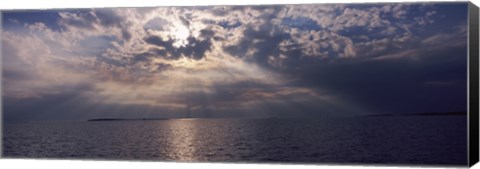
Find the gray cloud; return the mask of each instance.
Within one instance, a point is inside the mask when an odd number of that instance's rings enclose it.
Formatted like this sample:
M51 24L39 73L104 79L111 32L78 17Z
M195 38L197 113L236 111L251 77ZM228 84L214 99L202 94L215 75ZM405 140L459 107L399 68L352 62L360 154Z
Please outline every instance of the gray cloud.
M167 59L177 59L183 56L197 60L202 59L205 55L206 51L210 50L212 43L210 38L214 35L213 31L207 30L202 30L200 36L203 40L198 39L191 36L187 38L187 46L178 47L178 48L173 45L175 41L173 39L165 40L157 36L150 36L145 38L144 40L146 43L158 46L159 48L153 48L146 54L142 54L136 58L143 60L148 56L153 57L163 57Z
M62 25L65 25L82 28L90 29L94 29L94 25L92 24L97 23L97 21L96 16L91 12L70 13L63 12L59 13L59 14L62 19L58 22Z
M118 14L118 10L106 8L101 9L87 10L82 10L79 12L59 12L60 17L59 24L67 29L78 29L81 31L88 31L92 32L99 31L98 29L102 29L107 32L113 29L118 29L119 33L117 34L119 39L120 38L127 41L131 39L132 35L129 29L131 25L127 20Z
M179 7L66 10L59 12L57 25L63 29L52 29L52 23L42 22L28 22L17 30L9 29L2 32L3 55L4 91L4 95L8 98L7 119L20 119L29 117L30 106L49 105L41 108L38 118L66 117L84 117L117 116L125 117L136 116L133 112L162 112L154 115L170 117L181 116L199 117L315 116L322 114L393 113L447 110L463 110L465 84L466 26L465 16L444 9L441 5L430 6L419 4L377 4L347 5L238 6L212 7ZM27 108L20 107L22 99L26 101ZM8 18L23 23L22 19ZM82 110L92 112L81 115ZM68 111L71 115L58 115ZM54 102L62 102L57 108ZM68 107L78 109L67 111ZM22 112L15 116L12 112ZM79 103L85 100L89 103Z

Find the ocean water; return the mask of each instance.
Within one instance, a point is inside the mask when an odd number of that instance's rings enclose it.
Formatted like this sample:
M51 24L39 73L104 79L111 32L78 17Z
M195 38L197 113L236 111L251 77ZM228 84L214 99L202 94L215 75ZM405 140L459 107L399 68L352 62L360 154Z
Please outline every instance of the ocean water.
M13 158L62 158L85 159L134 160L205 162L305 163L355 163L378 164L467 165L467 145L466 116L406 116L404 117L368 117L323 119L319 118L265 119L181 119L146 121L120 121L36 123L14 124L5 124L3 136L3 156Z

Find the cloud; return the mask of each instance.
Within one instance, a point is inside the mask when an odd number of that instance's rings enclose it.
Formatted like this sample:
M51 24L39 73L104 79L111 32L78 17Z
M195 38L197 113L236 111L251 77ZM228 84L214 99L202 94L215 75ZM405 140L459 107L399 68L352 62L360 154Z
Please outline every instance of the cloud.
M212 44L210 38L213 34L213 32L208 30L202 30L200 37L204 38L203 41L190 36L186 39L187 41L185 46L176 47L173 39L166 40L166 41L157 36L150 36L145 38L144 41L149 44L155 45L160 48L153 48L149 51L153 57L157 56L164 57L168 59L177 59L183 56L184 57L192 58L196 60L202 59L207 51L210 50Z
M123 16L119 15L121 10L104 8L104 9L85 10L78 12L59 12L60 20L59 18L58 24L73 33L80 37L90 36L94 35L101 36L115 36L123 40L128 41L132 38L132 34L130 31L131 23Z
M8 32L3 32L2 37L2 43L6 50L2 50L2 55L5 61L12 64L4 66L3 71L7 73L3 80L7 84L4 88L4 95L16 97L32 96L39 97L44 93L53 93L60 92L66 88L57 88L61 91L56 90L57 87L68 86L74 85L82 77L69 74L69 70L59 72L57 71L62 69L58 66L51 63L56 60L54 56L52 56L54 52L48 45L44 44L42 40L35 36L20 37Z
M72 103L83 99L90 101L86 105L107 108L116 107L129 107L148 112L160 111L173 116L179 112L199 113L205 116L222 116L220 112L248 113L248 108L265 116L274 111L287 114L295 113L297 109L307 114L319 114L315 111L353 114L361 112L390 110L397 105L380 99L392 94L397 102L417 92L406 74L398 73L393 69L418 65L427 66L435 74L448 63L455 64L452 74L459 74L463 59L444 56L455 51L462 51L466 45L466 22L451 23L440 18L441 14L456 17L438 5L406 4L365 4L361 5L326 4L320 5L178 7L62 10L55 14L56 20L48 22L40 19L27 22L11 13L6 19L16 28L2 30L3 57L4 87L3 95L11 100L38 99L34 104L49 103L62 95L73 99ZM422 82L455 80L459 84L464 82L449 75L444 78L430 79L425 75L418 85L426 87ZM368 75L393 80L376 84L365 82L380 80L366 77ZM389 91L386 86L393 86L404 92ZM387 74L399 75L401 79L393 79ZM378 88L386 94L373 92ZM415 104L418 110L423 110L423 106ZM434 99L427 98L432 105ZM150 109L139 109L143 105ZM450 25L444 28L436 25Z
M452 34L437 34L426 38L421 41L422 44L428 45L443 44L441 43L445 40L448 40L453 38L456 36Z
M467 38L465 32L461 29L457 29L457 31L446 33L440 33L421 39L419 39L415 42L411 42L418 46L412 47L407 50L400 50L396 52L393 51L388 54L378 56L380 57L376 57L370 58L373 60L398 59L404 59L402 58L411 59L419 59L419 57L425 57L427 60L426 56L431 56L431 53L439 54L443 51L449 51L453 49L465 48L467 44ZM450 43L444 43L448 41Z

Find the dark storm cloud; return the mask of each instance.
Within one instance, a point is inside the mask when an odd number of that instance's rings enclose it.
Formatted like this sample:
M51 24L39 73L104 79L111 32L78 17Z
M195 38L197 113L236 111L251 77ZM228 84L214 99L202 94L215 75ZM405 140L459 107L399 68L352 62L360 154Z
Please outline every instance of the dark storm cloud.
M95 16L98 18L98 22L102 25L107 26L120 26L121 24L124 20L125 19L121 17L114 12L113 9L104 8L106 9L102 9L96 10L94 12Z
M144 53L136 57L139 60L146 60L147 57L163 57L167 59L172 59L176 60L183 56L197 60L202 59L207 51L210 50L212 45L211 38L214 34L214 32L210 30L202 30L200 36L200 37L204 39L199 39L189 36L187 39L188 42L186 46L176 47L173 45L175 41L174 39L163 40L162 38L154 35L145 38L144 41L149 44L155 45L162 48L152 48L148 53Z
M269 24L264 24L266 25L261 25L259 30L256 30L250 27L243 31L244 38L242 38L238 44L233 45L224 47L224 50L234 56L244 58L248 61L253 62L269 67L271 66L268 62L269 56L277 56L282 53L279 47L281 42L290 38L290 34L279 30L280 29ZM256 49L252 56L248 56L249 49Z
M425 53L427 58L418 61L407 60L373 61L372 62L328 64L307 64L303 63L303 69L295 73L301 80L297 81L298 85L306 85L312 87L319 87L326 88L344 97L366 106L374 113L397 113L416 112L439 111L466 111L466 47L461 47L441 51L436 53ZM449 85L425 85L433 81L438 81L451 84Z

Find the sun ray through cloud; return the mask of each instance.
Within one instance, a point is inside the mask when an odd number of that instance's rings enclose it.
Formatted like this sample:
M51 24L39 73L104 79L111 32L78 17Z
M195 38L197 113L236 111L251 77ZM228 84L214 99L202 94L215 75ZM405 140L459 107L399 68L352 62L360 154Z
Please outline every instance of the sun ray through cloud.
M427 111L428 107L418 103L438 104L448 101L427 97L438 89L425 83L436 81L448 82L453 85L443 85L446 94L452 94L461 89L463 75L441 75L443 71L449 71L453 74L461 73L465 58L454 57L455 53L463 53L466 45L466 21L457 18L467 18L461 4L396 4L382 3L359 5L338 4L310 5L259 6L125 8L37 11L31 11L36 16L26 18L18 12L4 12L3 18L2 43L3 66L4 97L11 100L34 99L47 102L57 97L70 95L69 104L85 98L78 111L88 111L84 117L115 115L105 109L118 110L117 116L135 116L125 111L133 110L141 116L150 111L149 116L167 117L184 116L189 113L194 117L250 116L248 112L263 111L269 116L319 116L328 115L339 116L392 111L399 103L382 100L387 93L416 107L394 110L400 112ZM452 110L460 109L463 105L461 101L450 104L447 109ZM406 99L411 95L420 93L425 94L417 99ZM455 65L445 70L441 67L447 62ZM402 66L412 68L400 72ZM385 86L393 86L397 90L391 90ZM14 113L7 113L7 117L14 117ZM371 83L373 79L378 80L377 84ZM418 83L408 79L421 80ZM418 75L412 72L425 72Z

